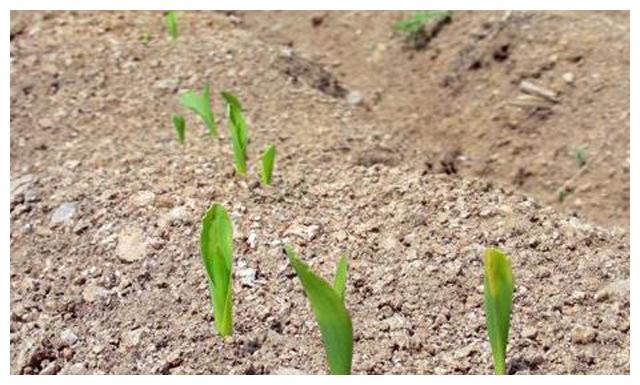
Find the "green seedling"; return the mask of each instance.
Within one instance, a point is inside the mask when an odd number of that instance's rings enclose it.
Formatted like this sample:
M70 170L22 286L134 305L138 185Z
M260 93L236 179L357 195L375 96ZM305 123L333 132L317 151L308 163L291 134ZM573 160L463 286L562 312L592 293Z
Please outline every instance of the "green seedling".
M585 149L579 148L576 151L575 158L576 156L576 161L578 168L581 168L586 165L586 154L584 150Z
M276 149L274 145L268 145L265 150L262 157L262 171L261 180L264 185L271 185L272 179L272 174L276 153Z
M222 205L215 203L208 210L202 221L202 225L200 241L200 248L206 274L216 329L221 336L231 336L233 327L232 316L232 273L233 233L232 224L225 209Z
M512 297L514 288L510 258L504 254L497 248L490 248L485 251L484 262L484 293L485 299L484 303L488 334L492 351L495 373L499 375L505 374L505 361L510 323L510 319L512 307Z
M450 11L417 11L409 18L396 22L393 27L394 30L404 34L406 39L413 48L421 48L424 34L425 34L425 26L431 22L438 23L450 19L452 12Z
M558 201L561 203L563 203L565 199L567 194L567 190L563 187L562 187L560 188L559 188L557 193L558 197Z
M218 135L217 126L211 109L211 105L209 85L206 84L201 95L193 91L186 92L180 95L179 100L182 105L195 113L202 118L206 125L212 138L216 138Z
M167 30L171 38L175 41L178 37L177 17L175 11L168 11L167 13L166 11L165 19Z
M248 135L246 125L246 123L242 114L242 108L240 103L234 95L225 91L220 94L227 104L227 110L230 123L229 128L236 169L237 173L242 176L246 175L246 162Z
M186 126L184 117L180 115L173 115L172 117L172 121L174 126L179 144L183 145L185 142L185 126Z
M298 258L295 252L290 246L286 246L285 251L292 266L301 282L309 301L320 329L329 367L332 374L351 374L353 343L353 333L351 320L348 312L344 304L345 290L347 275L347 262L346 257L342 257L338 263L333 287L325 280L311 271L307 265Z
M153 38L151 34L149 33L145 33L141 35L139 39L141 43L145 46L148 46L150 42L151 42Z

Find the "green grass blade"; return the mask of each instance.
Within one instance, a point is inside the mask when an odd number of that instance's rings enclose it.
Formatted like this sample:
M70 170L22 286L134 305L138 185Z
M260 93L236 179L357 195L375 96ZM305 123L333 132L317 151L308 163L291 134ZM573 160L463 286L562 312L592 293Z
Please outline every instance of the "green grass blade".
M248 137L246 123L242 114L242 109L239 101L234 95L225 91L221 93L222 98L226 101L228 108L227 107L230 123L229 128L236 169L239 175L246 175L246 153Z
M232 269L233 235L232 224L224 207L219 204L215 203L208 210L202 221L202 227L200 241L201 253L208 281L210 296L214 311L214 321L219 334L224 337L232 334Z
M174 11L168 11L165 17L166 25L168 32L172 39L172 40L176 40L178 37L178 32L177 21L176 12Z
M485 270L484 283L485 305L485 312L487 324L487 328L493 357L495 372L497 374L505 374L505 361L509 330L512 305L512 297L514 288L510 258L504 254L497 248L490 248L485 251L484 264Z
M186 126L184 117L180 115L173 115L172 120L176 133L178 142L182 145L185 143L185 126Z
M346 256L342 256L339 261L336 269L336 273L333 287L334 289L344 303L346 286L347 274L347 261Z
M197 114L205 123L212 138L216 138L218 135L217 126L211 108L209 85L205 85L202 95L201 95L193 91L186 92L180 95L179 100L182 105Z
M276 149L274 145L268 145L265 150L262 157L262 171L261 180L264 185L271 185L272 181L272 173L275 160L276 153Z
M331 374L350 374L353 348L353 335L351 319L338 293L322 278L311 271L308 266L299 259L291 247L287 246L285 250L290 263L300 280L308 298L320 329Z

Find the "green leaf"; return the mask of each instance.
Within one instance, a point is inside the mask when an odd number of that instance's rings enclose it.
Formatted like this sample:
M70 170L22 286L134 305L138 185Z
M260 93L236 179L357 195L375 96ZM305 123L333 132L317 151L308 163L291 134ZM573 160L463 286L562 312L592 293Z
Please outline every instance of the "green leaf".
M207 277L216 328L221 336L228 336L232 334L232 270L233 234L232 224L225 209L222 205L215 203L208 210L202 221L202 227L200 239L201 253L205 270Z
M209 85L206 85L203 90L202 96L193 91L186 92L180 95L179 100L182 105L195 113L202 118L206 125L212 138L216 138L218 134L217 127L211 108Z
M339 261L336 270L336 274L333 287L334 289L344 303L346 286L347 274L347 261L346 256L342 256Z
M234 95L226 91L221 93L222 97L227 103L227 109L230 122L229 128L236 169L239 175L246 175L246 154L248 138L248 134L240 103Z
M167 11L165 17L166 25L168 32L172 39L172 40L176 40L178 37L177 19L175 11Z
M496 248L490 248L485 251L484 263L485 273L484 278L485 312L487 324L487 328L493 357L495 372L497 374L505 374L505 361L509 330L512 305L512 298L514 287L512 275L511 259Z
M276 149L274 145L268 145L265 150L262 157L262 172L261 179L263 184L267 185L271 185L272 179L272 174L276 153Z
M341 297L336 290L328 284L328 282L311 271L307 265L300 260L290 246L286 246L285 251L292 266L300 280L311 305L320 329L331 374L350 374L351 370L353 346L353 335L351 319Z
M186 126L184 117L180 115L173 115L172 120L176 133L178 142L182 145L185 143L185 126Z

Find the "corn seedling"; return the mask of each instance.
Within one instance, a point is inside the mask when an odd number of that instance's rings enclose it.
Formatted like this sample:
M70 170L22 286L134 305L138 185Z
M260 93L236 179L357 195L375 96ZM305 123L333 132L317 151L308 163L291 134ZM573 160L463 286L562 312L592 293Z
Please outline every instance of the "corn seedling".
M232 224L223 206L215 203L208 210L202 221L200 243L201 253L207 278L209 293L213 308L213 312L216 329L221 336L230 336L232 332L232 273L233 233Z
M186 126L184 117L180 115L173 115L172 120L176 133L179 144L183 145L185 142L185 126Z
M497 248L490 248L485 251L484 262L485 273L484 278L485 313L489 338L492 351L495 373L499 375L505 374L505 361L510 323L510 319L512 307L512 296L514 288L510 258L504 254Z
M271 185L272 179L272 174L276 153L276 149L274 145L268 145L265 150L262 157L262 171L261 180L264 185Z
M285 252L303 287L315 315L316 320L319 326L331 374L350 374L351 370L353 346L353 333L351 320L344 303L347 274L347 262L346 257L342 257L338 263L333 287L325 280L311 271L307 265L298 258L295 252L290 246L285 246Z
M584 149L580 148L579 147L576 151L575 158L576 156L576 161L578 168L581 168L586 165L586 155Z
M409 18L396 22L393 27L394 30L404 34L407 41L414 49L423 48L429 38L425 36L425 27L429 22L438 23L447 21L450 19L452 12L448 11L417 11Z
M228 116L230 121L229 128L236 169L237 173L244 176L246 173L246 153L248 137L246 123L242 114L242 110L239 100L232 94L226 91L221 93L222 98L226 101Z
M209 85L206 85L203 90L202 96L193 91L186 92L179 96L179 100L182 105L195 113L202 118L206 125L212 138L216 138L218 134L217 128L211 108L210 94Z
M178 37L177 19L175 11L168 11L167 13L166 11L165 19L167 30L172 40L176 40Z

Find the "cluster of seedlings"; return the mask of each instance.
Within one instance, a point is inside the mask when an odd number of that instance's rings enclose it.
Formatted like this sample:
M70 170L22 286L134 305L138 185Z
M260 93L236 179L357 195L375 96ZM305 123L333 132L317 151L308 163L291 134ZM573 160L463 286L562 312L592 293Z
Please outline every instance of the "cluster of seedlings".
M345 255L341 257L337 265L333 285L313 271L298 257L291 245L286 245L283 250L292 268L299 279L320 330L329 370L332 374L346 375L351 373L353 349L353 327L350 315L345 305L348 263ZM225 208L220 203L213 203L203 216L200 237L200 250L211 302L215 327L221 337L231 336L233 332L233 224ZM514 288L510 258L497 248L490 248L485 251L484 262L484 305L487 330L491 347L495 374L506 374L505 362ZM246 175L246 157L248 133L240 102L232 93L225 91L220 94L227 106L230 136L236 171L240 175ZM209 87L205 86L201 94L191 91L180 95L180 103L201 117L213 139L218 137L217 126L212 112ZM263 154L261 180L263 184L270 186L276 150L273 145L268 145ZM179 115L173 115L172 120L179 144L185 143L185 118ZM178 36L175 12L166 12L166 24L171 38L175 40ZM420 20L430 19L433 15L423 15Z

